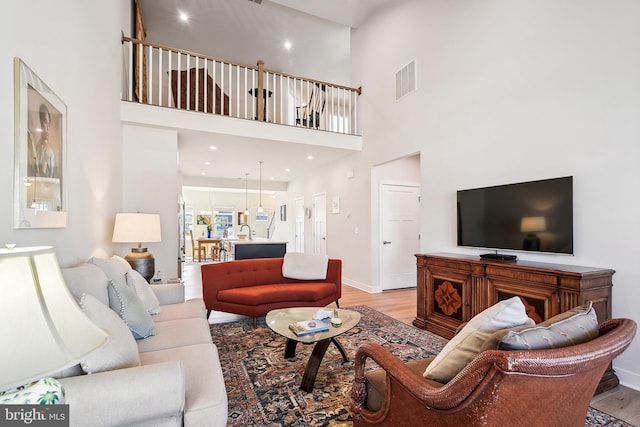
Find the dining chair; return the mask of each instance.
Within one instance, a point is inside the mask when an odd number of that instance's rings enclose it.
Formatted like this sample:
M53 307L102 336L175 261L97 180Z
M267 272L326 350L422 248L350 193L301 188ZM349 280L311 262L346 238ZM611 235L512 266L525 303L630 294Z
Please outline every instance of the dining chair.
M196 259L196 251L199 251L198 258L198 259L202 259L202 258L206 259L207 253L206 247L201 246L197 244L196 243L193 236L193 230L189 230L190 240L191 240L192 252L192 260L195 261Z

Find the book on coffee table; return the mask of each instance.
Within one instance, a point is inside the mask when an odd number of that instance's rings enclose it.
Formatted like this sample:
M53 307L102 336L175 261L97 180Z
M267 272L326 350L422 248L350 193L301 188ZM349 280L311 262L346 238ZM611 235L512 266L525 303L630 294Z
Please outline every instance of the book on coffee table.
M303 321L300 321L289 324L289 328L298 336L306 335L321 332L325 332L329 330L329 323L325 321L321 320L307 320Z

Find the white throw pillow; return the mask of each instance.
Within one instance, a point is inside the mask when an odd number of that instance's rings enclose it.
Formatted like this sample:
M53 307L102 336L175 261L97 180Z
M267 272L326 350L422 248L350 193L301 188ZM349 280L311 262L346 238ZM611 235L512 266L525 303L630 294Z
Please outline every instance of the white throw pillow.
M477 355L486 339L492 334L498 330L527 324L530 320L527 315L524 305L519 297L515 296L509 299L501 301L483 311L471 319L447 344L443 349L429 365L424 373L424 377L442 383L447 383Z
M114 254L111 258L111 260L118 261L122 266L128 270L128 269L132 269L132 268L128 261L122 257L119 256Z
M79 303L82 309L93 323L107 332L110 336L110 340L106 345L87 356L80 364L83 370L88 374L117 369L139 366L140 362L138 348L130 331L124 322L115 312L91 295L83 294Z
M110 308L116 312L124 321L136 339L143 339L156 334L155 324L149 313L145 309L143 304L134 291L125 285L115 281L110 281L108 286L109 302Z
M144 277L136 270L130 269L126 274L126 283L129 288L133 289L136 294L141 300L145 308L149 314L159 314L161 310L159 300Z
M126 261L119 257L113 257L110 259L97 258L93 257L89 259L89 263L96 265L104 272L108 279L122 284L126 284L126 273L132 268Z
M323 254L299 253L289 252L285 254L282 267L282 273L283 277L300 280L326 280L328 264L328 256Z

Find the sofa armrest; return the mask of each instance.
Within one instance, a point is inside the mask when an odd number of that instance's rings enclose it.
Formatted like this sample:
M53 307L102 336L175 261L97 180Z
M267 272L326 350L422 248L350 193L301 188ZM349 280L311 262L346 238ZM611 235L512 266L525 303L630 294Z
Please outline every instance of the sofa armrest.
M167 284L151 285L151 289L153 290L161 305L176 304L185 302L185 291L184 284L178 283L174 284Z
M71 426L128 425L155 424L151 421L157 420L156 424L166 424L181 425L185 403L185 382L183 370L179 361L168 362L73 377L59 378L65 390L65 403L69 405Z

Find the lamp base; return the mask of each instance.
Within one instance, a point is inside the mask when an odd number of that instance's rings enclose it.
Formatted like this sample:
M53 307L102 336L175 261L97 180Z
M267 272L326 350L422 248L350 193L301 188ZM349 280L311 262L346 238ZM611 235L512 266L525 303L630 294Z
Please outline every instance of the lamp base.
M541 244L540 238L539 238L534 234L528 234L530 235L526 236L523 242L523 248L524 250L535 251L539 251L540 249L540 242Z
M133 269L140 273L149 283L155 272L155 260L151 252L148 252L147 248L140 248L137 247L131 248L131 252L125 256L125 260L127 260Z

